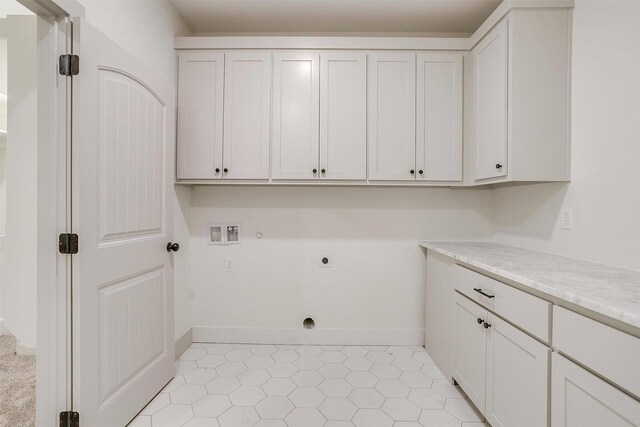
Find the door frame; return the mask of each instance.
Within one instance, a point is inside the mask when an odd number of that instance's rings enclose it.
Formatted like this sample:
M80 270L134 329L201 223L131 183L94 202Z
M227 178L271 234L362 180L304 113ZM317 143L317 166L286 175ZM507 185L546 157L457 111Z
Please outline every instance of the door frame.
M37 128L38 184L37 217L38 234L37 289L36 404L36 426L50 426L59 425L59 412L70 410L72 392L70 379L71 369L71 320L71 257L58 254L58 234L71 231L71 196L70 192L71 176L70 164L71 154L71 83L69 78L62 76L57 72L59 55L71 52L72 46L71 17L85 15L84 7L75 0L17 0L36 15L38 39L37 57L38 69L37 109L38 113Z

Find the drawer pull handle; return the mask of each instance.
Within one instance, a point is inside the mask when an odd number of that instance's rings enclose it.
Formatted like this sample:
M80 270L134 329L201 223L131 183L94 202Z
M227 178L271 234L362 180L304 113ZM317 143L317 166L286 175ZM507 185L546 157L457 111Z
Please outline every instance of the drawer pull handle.
M494 298L495 296L496 295L491 295L484 292L483 291L481 288L474 288L474 292L475 291L488 298Z
M477 323L481 325L482 323L483 325L483 319L481 318L477 318Z
M484 328L487 329L491 327L491 324L490 324L486 322L484 322Z

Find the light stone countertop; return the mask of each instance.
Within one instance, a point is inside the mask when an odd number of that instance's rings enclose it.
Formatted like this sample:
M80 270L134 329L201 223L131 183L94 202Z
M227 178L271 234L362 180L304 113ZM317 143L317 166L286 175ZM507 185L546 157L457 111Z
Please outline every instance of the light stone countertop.
M636 327L640 329L640 272L613 267L551 254L490 242L446 242L424 241L419 245L462 262L557 298Z

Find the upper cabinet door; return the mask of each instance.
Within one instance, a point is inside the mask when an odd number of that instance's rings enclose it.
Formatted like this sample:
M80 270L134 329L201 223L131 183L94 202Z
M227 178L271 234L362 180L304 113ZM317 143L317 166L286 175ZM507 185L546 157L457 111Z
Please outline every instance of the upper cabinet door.
M462 180L463 68L463 58L462 54L434 53L424 53L417 56L417 111L416 158L417 179L429 181L458 181Z
M473 55L475 74L475 104L474 108L475 120L475 179L478 180L505 176L507 172L507 92L508 19L497 25L493 30L489 32L473 50Z
M271 72L271 53L236 52L226 54L225 63L224 139L223 150L224 179L269 179L270 140Z
M368 106L369 180L415 180L415 105L416 55L412 53L378 53L369 55Z
M320 74L321 79L320 90L320 179L366 180L366 53L321 53Z
M319 54L311 52L287 52L274 54L273 135L273 161L272 179L318 179L319 139Z
M208 52L179 52L178 84L178 110L177 141L178 150L177 173L177 179L222 179L223 96L224 68L224 54Z

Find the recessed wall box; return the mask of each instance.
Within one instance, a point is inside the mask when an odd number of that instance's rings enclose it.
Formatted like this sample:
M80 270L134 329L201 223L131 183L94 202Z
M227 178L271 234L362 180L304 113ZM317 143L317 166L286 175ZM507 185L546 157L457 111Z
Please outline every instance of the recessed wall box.
M221 245L225 244L224 239L224 235L223 231L225 226L221 224L208 224L209 236L209 245Z
M237 224L225 224L225 238L226 244L240 244L239 237L240 224L236 223Z

